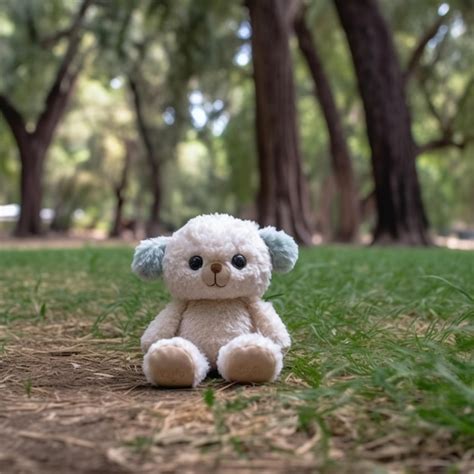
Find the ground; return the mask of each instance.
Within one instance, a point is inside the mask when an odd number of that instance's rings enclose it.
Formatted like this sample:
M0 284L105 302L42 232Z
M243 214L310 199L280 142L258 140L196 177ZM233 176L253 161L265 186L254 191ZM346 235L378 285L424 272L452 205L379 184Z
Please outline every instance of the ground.
M157 390L146 384L142 374L138 338L149 321L169 298L161 283L142 283L130 273L131 247L86 247L74 249L0 250L0 472L24 473L77 472L340 472L471 472L474 468L474 336L474 253L441 249L394 249L323 247L303 250L295 272L275 278L267 295L290 328L294 342L280 382L264 386L237 386L213 378L194 390Z

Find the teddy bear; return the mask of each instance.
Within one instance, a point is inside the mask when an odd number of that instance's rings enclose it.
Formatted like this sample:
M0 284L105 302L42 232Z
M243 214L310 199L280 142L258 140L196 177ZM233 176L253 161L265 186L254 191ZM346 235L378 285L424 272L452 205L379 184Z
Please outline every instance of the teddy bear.
M172 297L171 301L148 326L141 339L141 347L144 353L143 370L148 382L158 387L195 387L202 382L210 371L217 371L225 380L240 383L261 383L274 381L282 370L284 353L289 349L291 341L287 330L271 303L261 300L270 283L272 272L289 272L294 266L298 257L298 248L292 237L272 227L259 228L258 224L249 220L243 220L224 214L198 215L171 235L144 240L136 247L131 269L144 280L152 280L163 276L165 284Z

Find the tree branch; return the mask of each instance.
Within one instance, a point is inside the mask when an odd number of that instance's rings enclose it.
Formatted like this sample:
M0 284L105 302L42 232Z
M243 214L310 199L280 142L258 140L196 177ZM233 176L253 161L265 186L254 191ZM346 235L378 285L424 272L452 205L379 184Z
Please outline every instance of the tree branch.
M8 99L5 95L0 94L0 110L4 117L19 147L20 146L27 134L25 123L23 117L19 111Z
M431 98L431 96L428 90L426 80L422 79L424 80L420 80L420 84L422 92L429 109L431 113L436 119L439 124L441 129L444 133L447 129L447 122L445 118L440 114Z
M83 19L87 10L92 3L92 1L84 1L81 6L72 23L69 27L58 31L39 40L39 44L44 48L50 48L63 38L68 38L72 36L77 31L80 29Z
M302 0L284 0L284 3L286 7L286 21L289 28L292 28L295 21L297 17L301 14L302 8Z
M464 106L469 96L471 90L474 85L474 77L471 77L466 86L463 93L458 98L454 113L448 118L442 117L432 101L428 91L427 90L425 81L420 82L429 108L432 113L440 124L441 136L426 143L418 146L416 151L418 155L428 151L450 147L455 147L461 150L465 148L470 142L474 140L474 136L466 136L461 139L455 139L454 123L458 115Z
M417 156L427 152L445 148L454 147L462 150L467 147L470 142L474 141L474 136L465 137L461 140L456 140L453 136L449 135L445 135L437 139L431 140L424 144L417 146L416 152Z
M142 101L139 92L138 84L133 76L130 73L128 77L129 87L132 95L137 123L137 127L145 147L147 160L153 169L158 166L157 159L155 155L155 151L144 114Z
M122 196L123 192L127 185L127 183L130 165L135 154L135 142L126 138L124 141L125 149L125 154L124 161L119 180L118 182L114 184L114 191L117 196Z
M444 23L446 16L439 16L435 22L429 27L421 37L418 42L417 46L413 50L404 73L404 82L407 83L414 73L419 65L422 56L428 43L437 33L442 24Z
M42 38L38 42L43 49L49 49L56 45L59 41L70 36L73 30L72 26L58 31L52 34Z
M79 72L79 69L71 73L71 67L73 62L77 55L81 38L80 31L85 15L93 0L83 0L78 12L71 25L68 45L59 67L54 81L47 95L45 102L44 109L39 118L34 134L42 136L45 142L50 141L53 133L63 113L66 106Z

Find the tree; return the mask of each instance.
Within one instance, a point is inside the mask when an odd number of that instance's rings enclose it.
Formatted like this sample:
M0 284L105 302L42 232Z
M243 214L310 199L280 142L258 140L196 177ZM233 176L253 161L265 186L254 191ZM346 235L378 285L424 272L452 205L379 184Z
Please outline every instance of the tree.
M468 101L474 84L474 77L471 73L464 82L464 89L456 95L448 89L444 103L444 113L439 110L432 98L433 93L430 89L429 82L435 82L446 83L446 78L437 80L435 69L442 56L445 43L450 29L449 22L450 14L441 15L439 13L434 22L430 25L419 39L409 58L404 74L405 87L413 76L417 76L419 86L427 104L429 111L439 126L438 136L421 144L417 144L416 151L417 155L432 151L451 147L463 150L468 144L474 140L474 135L456 129L455 124L459 116L468 105ZM441 38L436 43L431 61L425 64L421 64L428 43L439 34L443 25L445 31L441 33ZM450 74L453 74L454 65L448 68Z
M143 79L139 84L139 79L136 70L133 75L129 75L128 82L131 93L136 119L137 129L144 148L145 158L147 163L149 176L149 183L152 197L146 225L146 232L147 236L155 236L161 231L160 227L161 221L160 217L163 193L163 165L175 152L176 147L180 140L183 129L183 122L182 113L174 114L173 123L169 125L165 124L161 126L151 126L147 120L143 98L143 91L145 87ZM176 108L182 108L183 99L187 99L187 87L184 83L181 93L180 104L175 103Z
M305 20L305 12L303 8L296 17L294 27L300 49L305 59L314 83L315 93L325 119L329 137L332 170L338 191L339 217L338 227L336 231L336 240L347 242L353 241L357 235L359 224L359 211L358 196L350 154L346 139L340 114L338 110L330 83L325 71L315 42Z
M124 143L125 154L124 152L123 166L120 175L119 180L113 184L113 188L115 199L115 209L113 221L111 229L109 233L109 237L120 237L124 226L123 213L123 209L125 202L125 195L129 179L130 167L135 154L135 143L130 140L125 140Z
M142 143L148 171L149 185L151 200L146 228L147 235L152 236L162 231L161 213L163 202L165 182L164 175L166 166L175 156L177 147L189 125L189 102L188 95L191 89L191 80L196 87L200 75L212 66L216 66L214 59L216 48L218 34L212 26L214 17L227 15L227 9L216 1L202 0L191 1L183 0L170 3L164 2L160 8L157 2L144 3L145 7L136 9L135 16L125 15L122 21L123 26L118 29L118 37L125 41L117 40L117 55L120 63L121 73L126 76L136 120L136 127ZM125 6L133 10L134 6Z
M248 0L246 3L249 10L252 29L252 53L254 72L256 111L256 125L260 180L260 186L257 198L258 218L261 225L274 225L290 233L301 243L310 244L312 240L312 232L309 208L309 195L301 162L297 124L292 61L289 46L289 40L293 25L294 3L283 0Z
M364 108L373 169L377 215L377 222L374 234L374 243L395 243L413 245L426 245L430 242L427 233L427 221L422 200L415 162L416 149L411 130L411 120L405 97L403 74L398 60L390 31L375 0L361 0L357 2L335 0L337 12L349 44Z
M48 43L60 40L63 37L67 37L67 47L45 100L43 110L39 116L33 129L27 125L23 115L7 96L0 94L0 110L12 133L18 148L21 165L20 193L21 207L20 216L15 231L16 236L37 235L41 233L41 222L40 213L43 193L42 180L45 158L57 127L65 111L81 69L82 60L76 64L81 38L81 30L84 18L93 0L83 0L76 15L68 29L59 33L48 39Z

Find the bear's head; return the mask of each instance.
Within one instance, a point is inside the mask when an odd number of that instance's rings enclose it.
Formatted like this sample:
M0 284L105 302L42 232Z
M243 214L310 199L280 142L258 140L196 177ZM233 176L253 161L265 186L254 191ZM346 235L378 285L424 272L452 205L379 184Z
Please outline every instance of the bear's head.
M142 241L136 249L131 268L137 275L146 280L154 279L163 275L165 283L173 297L184 300L211 299L226 299L242 297L262 296L270 284L272 270L282 272L288 272L293 268L298 257L298 248L292 237L272 227L259 228L255 222L239 219L223 214L214 214L195 217L169 237L158 237Z

